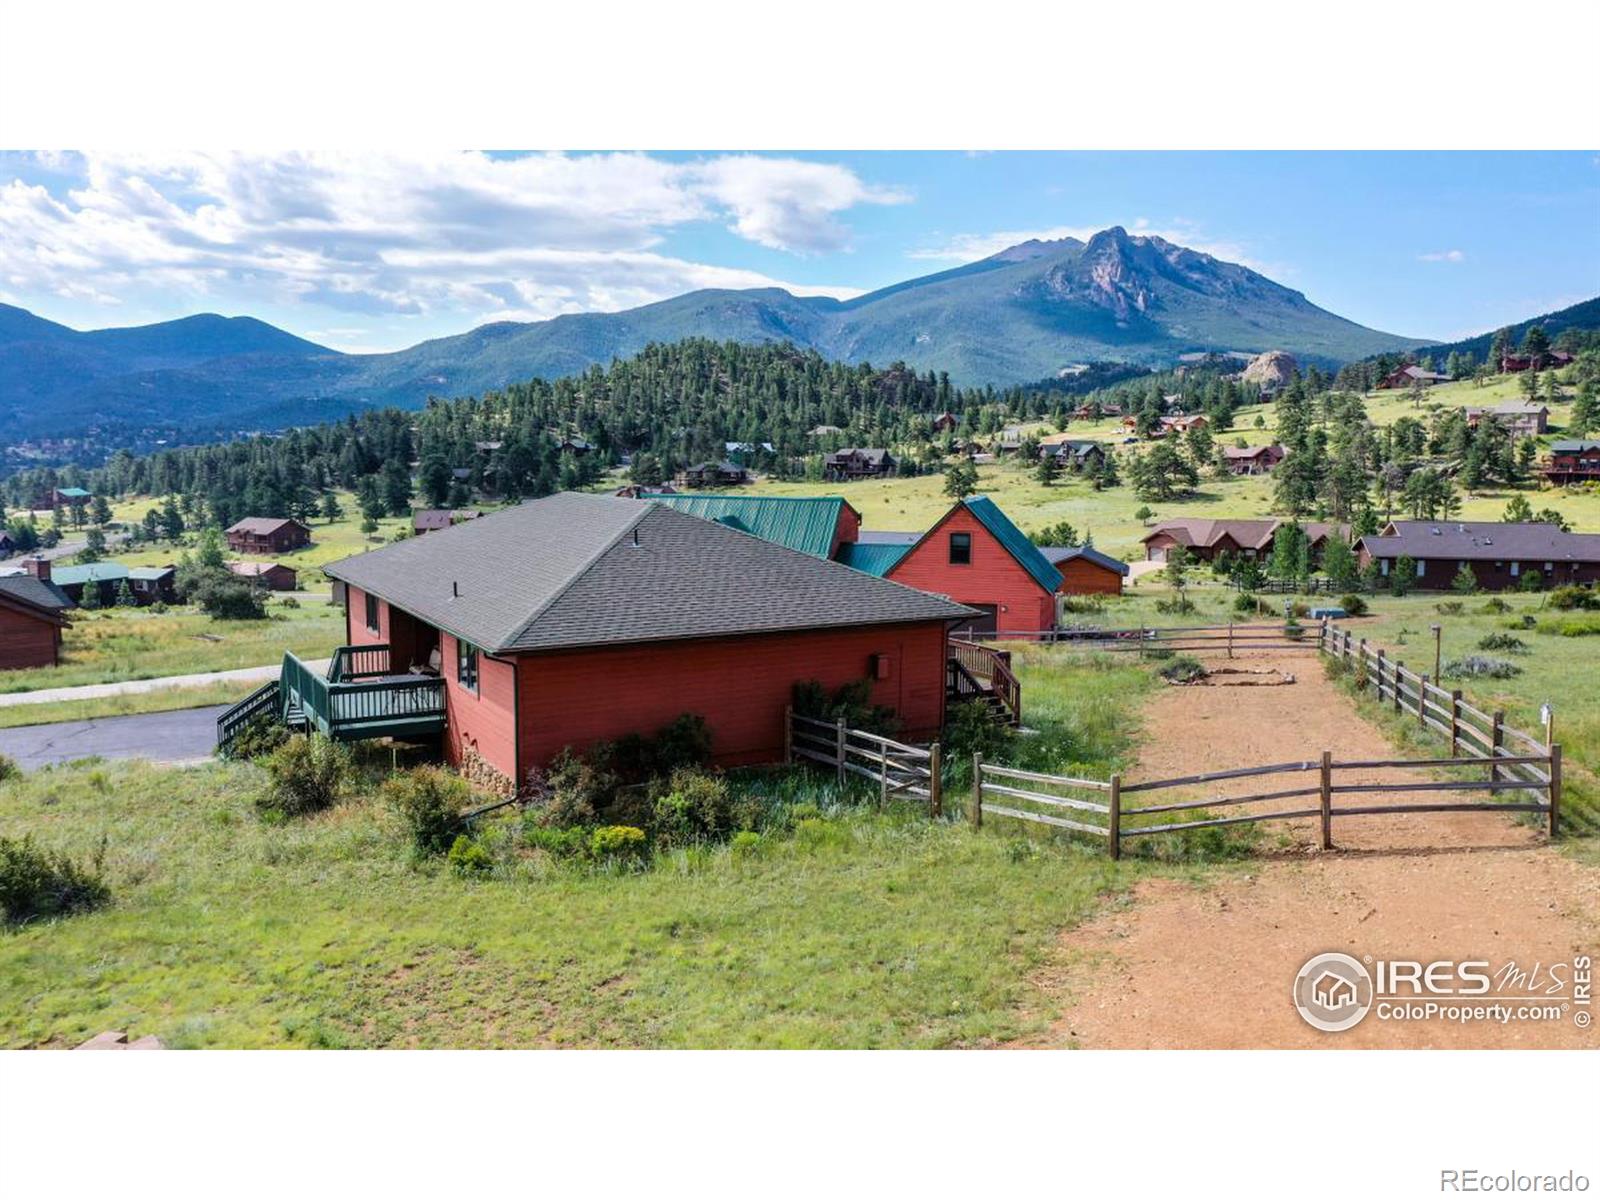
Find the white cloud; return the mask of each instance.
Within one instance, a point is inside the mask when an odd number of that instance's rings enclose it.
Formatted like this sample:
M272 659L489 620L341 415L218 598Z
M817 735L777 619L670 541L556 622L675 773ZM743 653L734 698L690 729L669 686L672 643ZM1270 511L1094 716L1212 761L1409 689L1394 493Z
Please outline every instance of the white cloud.
M1133 236L1153 236L1277 278L1293 274L1292 269L1282 264L1270 264L1257 259L1242 243L1208 237L1193 221L1173 219L1159 225L1141 217L1131 222L1108 220L1097 224L1061 225L1046 228L955 234L939 245L910 251L908 258L963 263L981 260L1009 247L1033 239L1051 241L1069 237L1084 241L1119 223Z
M1443 251L1424 253L1418 255L1419 261L1428 262L1438 262L1459 263L1465 261L1466 257L1465 252L1459 249L1450 249Z
M507 159L465 152L426 154L295 153L278 155L97 153L37 156L29 164L72 182L50 187L14 176L0 185L0 286L15 294L50 294L110 304L127 295L179 297L185 310L225 297L230 303L311 303L356 314L461 314L474 319L542 316L643 304L698 287L781 286L798 293L855 294L853 289L797 286L755 271L713 266L660 252L666 234L694 222L722 222L738 236L766 247L801 254L848 248L849 231L840 218L853 207L904 202L904 193L868 184L842 165L744 154L673 162L643 154L535 155Z

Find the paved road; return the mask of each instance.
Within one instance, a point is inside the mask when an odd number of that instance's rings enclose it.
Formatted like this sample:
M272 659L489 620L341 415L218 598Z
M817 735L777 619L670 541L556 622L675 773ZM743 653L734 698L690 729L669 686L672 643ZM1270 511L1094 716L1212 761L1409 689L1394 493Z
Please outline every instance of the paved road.
M21 727L0 730L0 752L11 757L27 770L96 755L111 759L145 758L157 762L184 762L209 758L214 752L217 716L228 706L214 706L169 712L113 717Z

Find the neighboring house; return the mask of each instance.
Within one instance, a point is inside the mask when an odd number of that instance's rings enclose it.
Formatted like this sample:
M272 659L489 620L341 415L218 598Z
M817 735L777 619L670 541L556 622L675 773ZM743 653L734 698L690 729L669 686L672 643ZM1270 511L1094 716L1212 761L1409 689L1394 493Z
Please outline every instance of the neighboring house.
M997 454L1016 453L1020 448L1025 436L1021 427L1007 427L1000 431L993 444L993 451Z
M130 591L141 605L158 602L173 603L176 599L176 571L174 563L161 566L131 568L128 573Z
M741 465L725 460L717 463L709 462L692 465L681 470L674 481L679 488L700 489L714 487L725 487L738 486L749 482L748 472Z
M560 452L571 453L577 456L587 455L595 450L595 446L590 442L580 437L572 436L566 436L557 443L557 447Z
M248 554L281 554L307 546L311 541L311 531L307 526L291 518L250 517L238 522L227 529L225 535L228 547L237 553Z
M1192 414L1190 415L1162 416L1158 419L1159 423L1158 428L1160 432L1167 432L1186 433L1195 428L1207 426L1209 422L1207 417L1203 414Z
M439 530L461 522L476 519L483 514L479 509L420 509L413 512L413 531L417 534Z
M0 577L0 670L52 666L59 664L62 631L68 623L66 612L73 603L52 581L51 562L35 556L26 561L21 572Z
M56 508L81 507L87 504L92 498L92 493L80 487L49 488L37 494L31 507L35 510L52 510Z
M391 665L437 663L444 680L445 755L476 778L516 787L563 752L635 734L649 736L687 712L703 717L711 734L713 761L722 766L779 761L785 748L784 716L795 684L813 679L829 690L868 680L870 702L893 711L901 737L914 741L937 737L945 713L948 627L973 615L967 608L658 504L563 492L421 538L408 539L328 566L327 574L346 584L348 643L388 645Z
M1225 447L1223 451L1224 459L1229 471L1234 475L1247 476L1267 473L1285 458L1286 452L1282 446L1274 444L1260 447Z
M1417 567L1416 587L1427 590L1448 590L1463 565L1471 570L1482 590L1499 590L1520 587L1528 573L1537 574L1543 586L1600 582L1600 534L1567 533L1550 524L1446 521L1391 521L1379 535L1361 538L1357 551L1362 566L1375 561L1386 578L1401 557L1410 557Z
M1377 390L1387 390L1408 388L1413 384L1429 387L1435 384L1451 382L1452 376L1424 369L1415 365L1408 365L1397 369L1384 377L1377 385Z
M960 418L951 412L945 411L934 417L931 423L931 430L935 435L949 432L953 433L960 426Z
M1107 453L1105 446L1098 441L1068 438L1064 435L1053 435L1040 444L1040 457L1054 456L1065 466L1078 471L1098 470L1106 461Z
M750 442L724 441L724 452L730 461L744 462L744 458L762 453L769 455L775 454L774 445L770 442Z
M1552 351L1533 357L1510 354L1504 355L1501 360L1500 369L1502 373L1517 373L1531 369L1542 370L1563 367L1573 362L1575 358L1573 354L1563 351Z
M1537 436L1548 432L1549 409L1545 406L1523 402L1514 402L1491 407L1463 407L1469 428L1475 428L1485 419L1490 419L1503 426L1515 436Z
M634 483L620 488L611 494L617 497L631 499L651 498L677 494L677 489L670 484L652 485L645 485Z
M92 587L96 592L96 603L103 608L115 604L122 582L130 580L130 569L122 563L111 561L103 561L91 564L53 567L52 582L76 605L83 605L85 593Z
M861 514L841 497L669 496L643 497L708 521L713 521L818 558L836 558L842 546L856 541L860 532Z
M844 448L826 456L824 463L824 475L830 480L837 481L876 477L892 474L896 462L888 451L882 448Z
M1147 560L1165 561L1175 546L1183 546L1195 560L1210 562L1223 553L1250 559L1264 559L1270 555L1276 530L1287 523L1276 519L1219 519L1181 518L1158 523L1141 540L1145 544ZM1349 538L1348 525L1320 522L1300 522L1310 542L1313 562L1318 561L1330 537Z
M843 432L843 428L829 424L819 424L808 431L809 436L818 437L837 435Z
M1129 575L1130 569L1126 563L1086 546L1072 547L1040 547L1040 553L1063 577L1057 592L1063 595L1108 594L1121 595L1123 588L1123 579Z
M258 562L231 562L226 565L230 572L266 590L275 591L294 591L297 587L297 573L295 569L282 564Z
M1600 440L1559 440L1550 445L1550 459L1540 467L1540 471L1548 482L1561 485L1587 481L1600 481Z
M8 532L4 530L0 530L0 557L8 557L16 552L16 544Z
M979 612L963 627L981 633L1033 633L1055 627L1055 596L1063 577L990 498L978 495L958 502L932 528L921 535L862 533L857 544L846 548L840 560L855 568L925 592L947 597Z

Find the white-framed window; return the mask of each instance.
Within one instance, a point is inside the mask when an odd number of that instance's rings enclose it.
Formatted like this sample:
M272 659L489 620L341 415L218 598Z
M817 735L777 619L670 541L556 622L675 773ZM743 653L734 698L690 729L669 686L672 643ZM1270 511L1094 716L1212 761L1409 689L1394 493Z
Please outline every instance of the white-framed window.
M1419 579L1425 575L1426 564L1426 560L1419 560L1416 560L1415 574Z
M479 651L475 646L457 639L457 664L458 682L464 689L477 693L479 683Z
M1390 566L1390 560L1386 559L1380 559L1380 571L1381 575L1386 576L1389 574Z
M1512 577L1518 577L1520 573L1520 563L1516 561L1510 562L1509 572Z

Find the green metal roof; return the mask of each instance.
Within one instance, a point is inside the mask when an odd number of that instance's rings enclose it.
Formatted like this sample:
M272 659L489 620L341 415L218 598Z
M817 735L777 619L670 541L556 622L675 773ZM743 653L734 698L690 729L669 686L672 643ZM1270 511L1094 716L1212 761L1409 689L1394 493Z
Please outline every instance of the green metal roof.
M55 567L51 571L52 581L59 586L65 586L83 584L93 581L118 581L129 577L129 570L124 564L113 562L99 562L91 564L77 566Z
M158 581L168 575L174 573L175 568L171 566L162 566L158 567L146 567L134 568L129 571L129 577L134 580L149 581Z
M720 523L768 541L823 559L830 558L841 511L847 502L841 497L788 497L700 496L679 494L643 496L641 500L664 505L700 518Z
M56 489L57 493L62 496L76 498L86 498L90 497L91 493L83 488L75 487L64 487Z
M962 502L969 510L1046 591L1054 593L1063 581L1061 574L1043 555L1027 536L1022 533L993 501L985 496L974 496Z
M857 542L844 544L840 550L839 561L850 568L883 578L912 548L912 544L865 544Z

